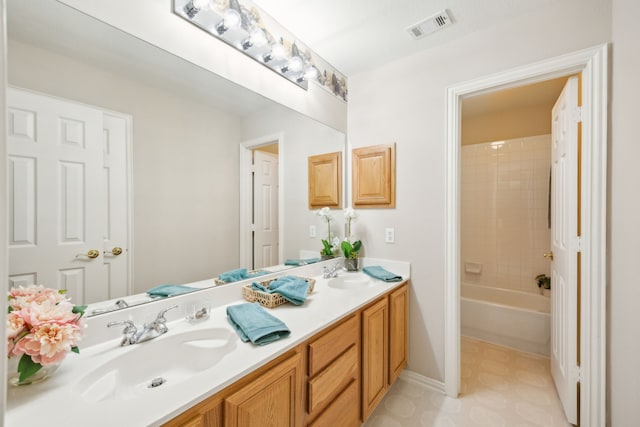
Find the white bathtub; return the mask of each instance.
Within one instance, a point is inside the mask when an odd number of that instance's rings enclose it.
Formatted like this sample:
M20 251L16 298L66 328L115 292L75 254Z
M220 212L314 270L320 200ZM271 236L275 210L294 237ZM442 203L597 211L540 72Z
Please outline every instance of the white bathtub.
M475 285L461 284L461 334L470 337L517 349L523 351L549 356L550 344L550 297L529 293Z

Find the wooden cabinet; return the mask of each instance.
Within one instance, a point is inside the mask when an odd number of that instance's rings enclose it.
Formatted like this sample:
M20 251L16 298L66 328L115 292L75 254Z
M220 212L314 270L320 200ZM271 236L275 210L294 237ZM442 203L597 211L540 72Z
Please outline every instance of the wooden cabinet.
M354 207L363 208L395 208L395 144L357 148L352 150L352 202Z
M404 285L389 295L389 384L392 384L397 378L402 370L407 366L408 360L408 285Z
M336 152L313 156L308 157L308 200L310 209L324 207L341 208L342 204L342 152Z
M383 397L391 384L396 380L402 370L407 365L408 357L408 284L401 287L380 299L372 305L362 311L362 420L365 421Z
M364 421L375 408L386 392L388 385L388 327L389 311L387 298L385 297L362 312L362 416Z
M404 284L362 309L320 332L312 338L175 418L164 425L172 427L269 427L304 426L357 427L368 418L407 363L408 333L408 285Z
M301 382L303 373L302 360L301 354L296 354L276 365L225 399L224 408L225 427L249 427L253 426L270 427L292 427L300 425L301 410L300 399L302 392Z
M324 425L352 427L359 425L359 370L360 348L359 344L360 330L359 316L353 315L324 333L320 337L312 339L308 346L308 362L307 425L319 426ZM350 412L345 409L350 408Z

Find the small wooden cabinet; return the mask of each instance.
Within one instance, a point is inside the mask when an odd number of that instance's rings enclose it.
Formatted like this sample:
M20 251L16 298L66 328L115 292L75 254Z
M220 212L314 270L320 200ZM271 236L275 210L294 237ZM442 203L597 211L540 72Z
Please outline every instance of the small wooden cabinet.
M224 412L225 426L232 427L249 427L253 426L270 427L293 427L298 426L301 413L300 396L302 392L301 381L303 373L302 356L298 353L276 365L225 399Z
M402 370L407 366L408 360L408 312L409 308L408 303L408 285L404 285L389 295L389 384L391 385L397 378Z

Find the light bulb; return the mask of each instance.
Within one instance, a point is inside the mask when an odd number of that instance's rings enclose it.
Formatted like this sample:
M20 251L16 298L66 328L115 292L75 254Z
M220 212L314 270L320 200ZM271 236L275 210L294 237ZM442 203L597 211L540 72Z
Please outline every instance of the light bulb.
M251 35L241 43L243 49L246 50L253 46L259 47L267 43L267 39L265 33L262 29L259 28L252 31Z
M286 55L286 50L282 44L281 43L277 43L271 46L271 52L265 54L263 58L265 62L268 62L272 60L279 60L283 59Z
M219 35L221 35L227 31L232 28L236 28L240 25L241 19L240 14L236 10L232 9L227 9L223 14L223 19L216 24L215 28Z
M309 81L317 79L318 73L319 75L318 69L314 66L309 66L305 71L304 75L305 79Z
M183 9L189 18L193 19L201 10L210 8L210 0L191 0L185 5Z
M301 71L303 69L304 65L303 61L302 60L299 56L295 56L291 58L290 58L287 64L280 70L284 73L288 72L292 72L296 73Z

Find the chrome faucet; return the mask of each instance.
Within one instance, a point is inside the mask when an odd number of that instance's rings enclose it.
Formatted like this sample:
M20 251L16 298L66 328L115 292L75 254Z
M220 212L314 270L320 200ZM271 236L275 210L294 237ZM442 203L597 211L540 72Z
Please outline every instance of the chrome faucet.
M133 322L129 320L121 321L115 321L108 323L107 327L111 327L119 325L125 325L123 332L124 335L121 341L120 345L123 346L131 345L147 341L158 337L168 332L168 328L166 325L167 320L164 315L170 310L179 307L175 305L168 308L161 310L154 321L143 325L143 328L140 332Z
M330 278L334 278L338 276L339 270L342 266L342 262L338 262L331 266L332 267L323 266L323 278L327 279Z

